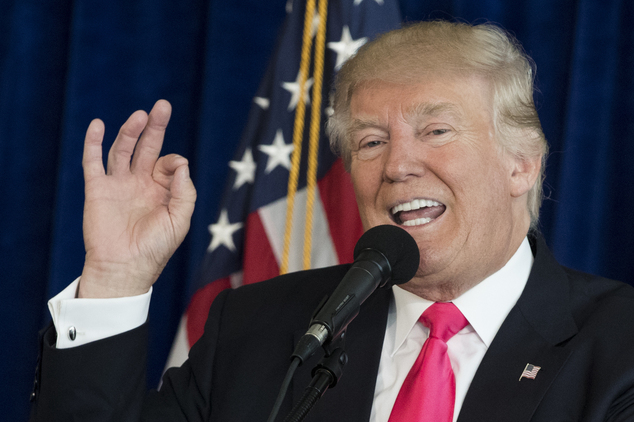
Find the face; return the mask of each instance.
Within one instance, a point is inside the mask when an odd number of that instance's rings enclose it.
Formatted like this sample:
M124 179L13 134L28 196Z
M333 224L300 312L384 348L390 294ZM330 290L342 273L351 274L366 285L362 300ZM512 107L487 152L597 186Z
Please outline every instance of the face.
M351 175L364 229L383 224L397 225L408 231L417 242L421 255L419 270L415 278L402 287L430 300L451 300L502 267L514 253L528 230L529 220L524 196L518 198L514 175L517 171L516 160L502 152L495 137L492 89L487 81L474 77L459 78L435 75L423 78L416 86L380 81L369 81L358 87L351 98Z

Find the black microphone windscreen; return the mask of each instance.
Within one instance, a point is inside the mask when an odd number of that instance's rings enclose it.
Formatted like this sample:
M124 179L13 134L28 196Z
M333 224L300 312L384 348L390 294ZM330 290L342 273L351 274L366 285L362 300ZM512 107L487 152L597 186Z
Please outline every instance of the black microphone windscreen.
M401 284L406 282L413 278L419 266L420 256L417 244L413 238L408 232L401 228L393 225L380 225L370 229L363 234L357 243L354 250L354 258L356 259L361 251L365 249L373 249L382 253L388 260L392 268L392 273L391 282L394 284Z

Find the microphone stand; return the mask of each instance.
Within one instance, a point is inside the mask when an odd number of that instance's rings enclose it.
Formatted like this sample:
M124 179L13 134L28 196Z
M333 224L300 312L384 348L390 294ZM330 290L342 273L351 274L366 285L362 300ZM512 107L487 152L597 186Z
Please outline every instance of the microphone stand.
M343 372L343 367L348 361L348 357L343 348L345 333L344 331L341 336L331 342L327 342L322 346L326 354L315 367L312 371L313 379L306 388L303 396L284 420L284 422L298 422L303 421L306 416L316 403L328 389L335 387Z

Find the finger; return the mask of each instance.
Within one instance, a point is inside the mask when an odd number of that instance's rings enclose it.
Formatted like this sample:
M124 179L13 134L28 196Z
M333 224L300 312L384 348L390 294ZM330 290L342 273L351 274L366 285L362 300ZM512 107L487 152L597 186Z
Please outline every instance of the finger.
M105 131L104 123L98 119L94 119L90 124L87 130L85 139L82 162L82 166L84 171L84 178L86 182L93 178L104 175L105 173L102 160L102 143Z
M160 153L165 133L171 114L171 106L169 102L165 100L158 100L150 112L148 121L135 150L131 165L131 171L134 173L144 173L151 174L153 170Z
M130 166L131 158L140 135L146 125L148 118L146 112L140 110L133 113L122 126L109 152L108 157L107 170L108 174L113 174L124 173L130 170Z
M189 230L191 218L194 210L196 198L196 190L190 177L189 166L185 164L178 167L174 173L174 176L170 187L171 197L169 201L168 208L175 230L179 243L183 239Z
M196 191L190 176L187 158L174 154L159 158L153 174L154 180L159 183L170 192L168 207L175 228L181 241L189 229L190 219L193 212L196 198Z
M158 183L164 188L169 190L176 171L182 165L188 166L188 160L180 155L174 154L169 154L169 155L159 158L154 168L152 176L154 181Z

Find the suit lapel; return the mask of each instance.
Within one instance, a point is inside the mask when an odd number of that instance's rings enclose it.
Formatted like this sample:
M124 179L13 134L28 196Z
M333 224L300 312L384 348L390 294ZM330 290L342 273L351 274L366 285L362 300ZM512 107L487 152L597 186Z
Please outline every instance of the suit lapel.
M552 345L539 336L525 320L518 309L514 308L509 315L482 361L473 380L462 407L458 421L463 422L488 420L521 422L529 420L549 387L568 357L570 352ZM541 367L535 379L519 378L528 363Z
M458 422L490 420L522 422L529 421L547 390L570 355L561 345L578 331L571 314L568 293L568 282L566 274L549 252L540 235L537 239L531 239L535 254L535 261L525 289L517 303L505 320L484 357L469 388L459 416ZM541 367L534 380L520 377L527 364L531 364Z
M367 422L370 416L374 395L374 391L384 336L391 293L391 289L379 289L362 305L359 316L348 326L344 348L349 358L348 364L344 367L343 374L339 382L333 389L329 389L317 403L305 420L310 421L316 421L339 420L349 422ZM318 356L314 356L299 369L293 381L293 403L297 403L304 393L306 387L312 379L310 372L324 354L320 351ZM295 343L304 334L304 330L295 334Z

